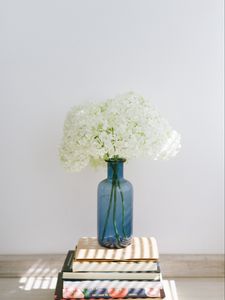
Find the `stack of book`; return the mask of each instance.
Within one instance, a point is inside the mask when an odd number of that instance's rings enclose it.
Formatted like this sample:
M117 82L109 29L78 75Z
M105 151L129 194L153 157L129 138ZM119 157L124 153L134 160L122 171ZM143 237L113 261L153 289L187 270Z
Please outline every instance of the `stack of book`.
M79 240L74 251L69 251L63 266L62 270L58 275L58 279L55 294L55 300L70 299L97 299L140 298L148 298L161 299L165 297L159 263L159 256L157 244L155 238L139 237L134 237L131 244L128 247L119 249L109 249L100 246L96 238L84 237Z

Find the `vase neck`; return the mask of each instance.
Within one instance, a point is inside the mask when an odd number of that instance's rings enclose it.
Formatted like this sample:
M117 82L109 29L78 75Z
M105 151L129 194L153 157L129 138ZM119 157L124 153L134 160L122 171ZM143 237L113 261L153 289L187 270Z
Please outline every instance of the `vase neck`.
M108 172L107 170L108 179L112 179L111 180L115 179L119 179L123 178L123 165L124 161L122 160L118 160L116 161L108 161L107 164L107 168Z

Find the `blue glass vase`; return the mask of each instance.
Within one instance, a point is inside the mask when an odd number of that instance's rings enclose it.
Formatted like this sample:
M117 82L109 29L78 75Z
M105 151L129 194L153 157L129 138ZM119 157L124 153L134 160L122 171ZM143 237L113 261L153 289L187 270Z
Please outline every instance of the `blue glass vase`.
M108 174L107 178L99 183L98 188L98 217L97 215L98 223L98 241L100 245L109 248L122 248L128 246L131 242L132 238L133 224L133 189L132 184L123 177L123 165L126 160L120 159L115 160L107 160L108 168Z

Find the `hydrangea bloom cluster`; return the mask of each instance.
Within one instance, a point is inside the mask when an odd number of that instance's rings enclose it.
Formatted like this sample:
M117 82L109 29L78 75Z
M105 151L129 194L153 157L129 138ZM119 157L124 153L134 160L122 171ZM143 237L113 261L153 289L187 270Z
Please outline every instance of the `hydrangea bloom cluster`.
M141 156L148 156L153 159L167 159L176 155L180 147L180 136L177 132L173 130L169 124L154 107L151 102L147 101L141 96L135 93L128 93L96 104L88 104L74 107L68 114L64 126L64 134L63 141L60 147L60 158L65 168L70 171L78 171L89 164L98 165L108 159L112 159L121 158L128 159Z

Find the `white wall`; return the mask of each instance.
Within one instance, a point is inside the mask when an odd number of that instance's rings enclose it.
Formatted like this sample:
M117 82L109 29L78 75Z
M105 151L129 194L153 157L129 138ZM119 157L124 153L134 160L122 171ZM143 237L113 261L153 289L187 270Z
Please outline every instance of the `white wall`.
M182 150L176 158L167 162L136 160L129 162L125 168L125 176L135 185L134 230L135 235L154 235L157 239L161 253L223 253L223 131L222 126L223 112L223 1L219 0L118 0L108 1L102 0L30 1L0 1L0 98L1 104L0 127L1 131L0 180L0 253L31 253L64 252L74 248L76 240L81 236L96 236L96 187L98 182L105 177L105 170L94 171L88 168L78 174L67 174L59 164L57 149L60 142L65 115L71 106L90 100L101 100L132 89L151 99L172 125L182 136Z

